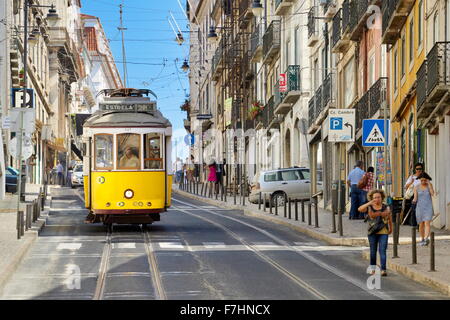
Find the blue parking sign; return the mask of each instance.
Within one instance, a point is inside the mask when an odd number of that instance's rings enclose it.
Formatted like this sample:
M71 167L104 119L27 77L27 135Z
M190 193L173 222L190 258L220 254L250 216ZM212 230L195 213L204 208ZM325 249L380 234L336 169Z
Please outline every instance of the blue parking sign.
M343 118L333 117L330 120L331 131L332 130L342 130L343 128Z

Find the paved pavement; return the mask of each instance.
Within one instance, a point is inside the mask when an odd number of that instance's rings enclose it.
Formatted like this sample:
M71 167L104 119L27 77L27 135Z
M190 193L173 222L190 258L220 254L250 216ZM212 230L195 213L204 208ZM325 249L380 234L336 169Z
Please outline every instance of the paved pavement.
M277 300L314 299L445 299L444 295L428 287L409 280L396 273L392 273L386 278L381 278L381 290L370 290L367 286L366 262L361 256L362 248L330 245L323 241L314 239L285 226L243 215L242 210L233 210L197 201L175 193L170 210L162 215L161 221L147 227L121 225L115 226L111 234L102 224L83 224L86 212L83 208L82 191L63 188L53 190L51 208L46 226L14 275L6 285L0 297L4 299L185 299L193 300L212 299L273 299Z
M220 195L217 200L190 194L180 190L174 184L173 189L176 194L181 194L210 204L214 204L225 208L240 209L247 215L289 227L305 234L333 245L350 246L363 246L368 247L367 232L367 225L361 220L348 220L348 214L343 216L343 237L336 233L331 233L332 227L332 212L319 208L319 228L315 228L314 209L312 209L311 220L311 226L308 222L308 206L305 204L305 222L302 222L301 207L299 204L299 221L295 221L295 206L291 210L291 219L287 219L290 211L286 210L286 219L284 215L284 207L279 207L277 217L274 210L271 215L268 207L264 213L262 207L260 211L258 205L249 203L246 198L245 206L241 206L239 196L235 206L233 197L228 197L226 202L220 200ZM418 264L412 264L412 234L410 226L401 226L398 251L399 258L392 259L393 255L392 249L393 237L389 237L388 269L398 272L414 280L432 287L445 294L450 296L450 232L446 230L431 229L436 233L435 260L437 272L430 272L430 247L417 247ZM369 259L369 252L366 250L362 252L364 258ZM417 243L421 240L417 232Z
M5 283L15 270L26 253L33 243L37 238L40 231L45 224L46 216L46 211L42 212L40 217L36 222L32 224L32 228L25 232L24 236L19 241L17 238L17 196L7 193L4 200L0 200L0 273L0 288ZM38 197L38 193L41 185L27 184L25 191L25 203L20 203L20 210L25 211L27 203L30 203Z

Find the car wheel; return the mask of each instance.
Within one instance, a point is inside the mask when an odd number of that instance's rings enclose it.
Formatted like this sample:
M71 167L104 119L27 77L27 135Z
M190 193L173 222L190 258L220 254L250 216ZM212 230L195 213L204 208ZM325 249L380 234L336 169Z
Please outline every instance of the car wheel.
M283 192L276 192L272 197L272 206L275 207L277 203L278 205L278 207L284 206L286 194Z

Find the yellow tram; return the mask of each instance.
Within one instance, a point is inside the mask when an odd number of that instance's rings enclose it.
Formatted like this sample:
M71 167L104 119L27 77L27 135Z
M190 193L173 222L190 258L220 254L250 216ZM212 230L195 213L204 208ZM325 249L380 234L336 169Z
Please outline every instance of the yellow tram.
M109 90L101 91L105 95L103 102L99 104L99 110L86 120L83 130L84 155L84 190L86 207L89 211L88 220L93 223L102 222L110 227L113 223L130 224L149 224L160 219L160 213L166 211L171 204L171 186L172 182L171 161L171 143L172 127L170 121L164 117L156 107L156 102L150 100L148 96L151 91L140 89L123 89Z

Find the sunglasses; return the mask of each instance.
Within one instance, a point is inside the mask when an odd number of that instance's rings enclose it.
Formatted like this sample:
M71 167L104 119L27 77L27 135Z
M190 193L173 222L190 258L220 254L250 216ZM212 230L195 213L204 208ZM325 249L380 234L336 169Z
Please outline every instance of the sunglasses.
M423 168L415 168L415 170L423 170Z

